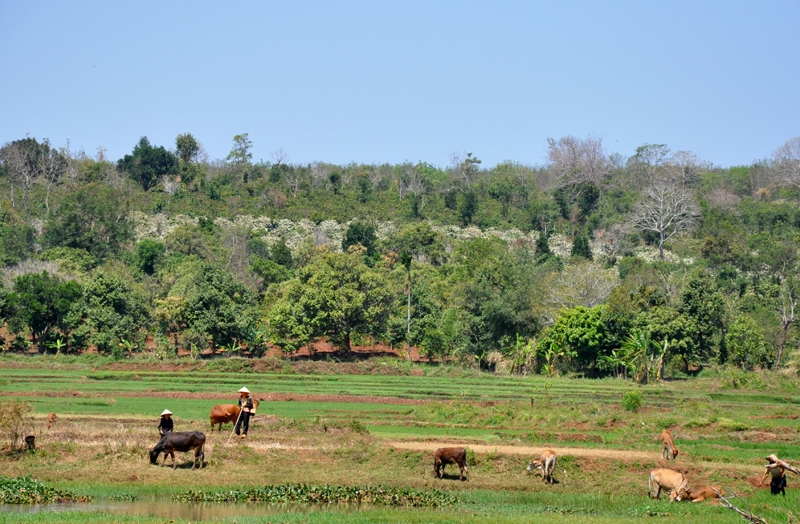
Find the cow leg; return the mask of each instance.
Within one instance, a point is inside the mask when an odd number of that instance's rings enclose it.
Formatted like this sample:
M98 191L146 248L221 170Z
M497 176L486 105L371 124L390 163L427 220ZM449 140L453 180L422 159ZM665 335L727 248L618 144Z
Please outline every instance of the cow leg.
M170 453L172 461L172 468L173 470L176 469L176 463L174 451L175 450L171 451L170 452Z

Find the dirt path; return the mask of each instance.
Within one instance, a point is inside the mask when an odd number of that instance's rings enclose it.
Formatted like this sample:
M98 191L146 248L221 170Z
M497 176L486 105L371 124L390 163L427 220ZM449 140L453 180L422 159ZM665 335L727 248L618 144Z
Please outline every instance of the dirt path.
M659 453L627 450L588 448L562 447L543 447L475 444L469 443L468 447L476 453L482 453L494 452L511 455L524 455L537 456L544 449L551 449L559 455L568 455L580 457L626 459L658 460L660 457ZM421 441L387 441L386 444L394 448L421 451L434 451L440 447L453 446L453 443Z

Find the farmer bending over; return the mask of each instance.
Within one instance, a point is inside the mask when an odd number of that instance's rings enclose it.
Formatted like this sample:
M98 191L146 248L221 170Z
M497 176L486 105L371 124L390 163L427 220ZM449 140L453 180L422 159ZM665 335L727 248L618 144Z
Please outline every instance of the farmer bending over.
M241 438L246 438L249 427L249 419L253 410L253 401L247 388L245 386L239 390L240 396L238 403L240 410L240 414L235 427L235 433L239 436L241 428Z
M172 413L168 410L165 409L162 413L158 428L160 435L164 436L163 435L174 430L174 423L171 417Z

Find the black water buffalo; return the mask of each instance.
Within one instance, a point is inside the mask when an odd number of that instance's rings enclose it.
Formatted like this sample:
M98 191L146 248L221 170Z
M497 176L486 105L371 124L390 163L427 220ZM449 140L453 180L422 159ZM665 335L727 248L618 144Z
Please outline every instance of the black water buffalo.
M200 432L167 432L160 440L150 451L150 463L156 466L158 457L163 451L164 457L162 465L166 462L167 455L171 455L173 470L176 466L174 451L185 452L193 450L195 453L191 470L195 469L198 457L200 461L200 466L202 469L204 462L204 454L203 449L206 439L205 435Z
M464 448L454 447L440 448L435 452L434 463L435 476L438 478L443 478L445 465L450 464L454 464L458 466L460 470L460 480L468 480L467 474L468 470L467 468L466 451Z

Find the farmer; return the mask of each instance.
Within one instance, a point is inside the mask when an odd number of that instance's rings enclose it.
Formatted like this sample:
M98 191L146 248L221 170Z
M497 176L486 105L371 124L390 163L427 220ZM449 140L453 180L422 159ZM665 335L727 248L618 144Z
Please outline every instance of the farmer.
M250 392L246 387L242 387L239 391L240 395L238 405L241 411L235 427L235 433L240 436L240 428L241 430L241 438L246 438L249 427L249 418L254 410L253 405L253 401L250 396Z
M174 428L174 423L171 417L172 413L170 411L165 409L162 413L158 428L160 435L164 436L163 435L169 432L172 432Z

